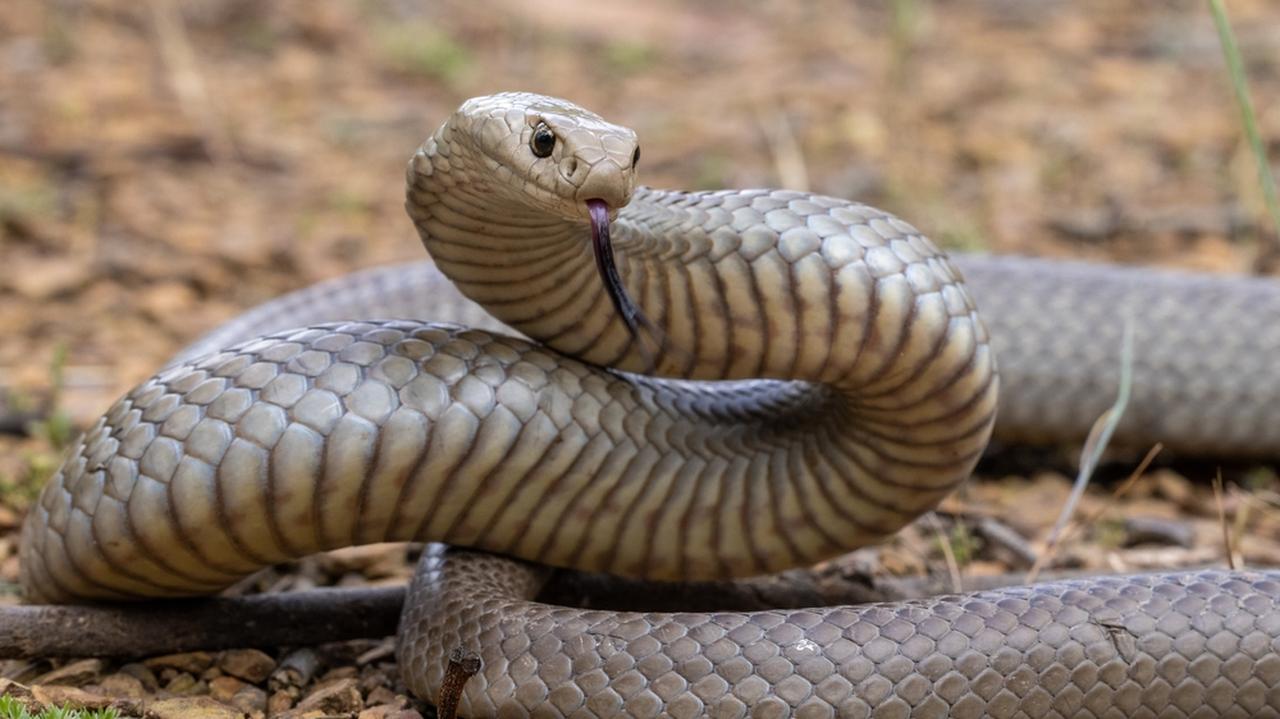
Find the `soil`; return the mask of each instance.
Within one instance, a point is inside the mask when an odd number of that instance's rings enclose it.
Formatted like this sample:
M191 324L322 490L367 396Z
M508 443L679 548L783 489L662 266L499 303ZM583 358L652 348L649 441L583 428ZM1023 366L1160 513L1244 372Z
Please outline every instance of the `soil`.
M0 4L0 411L0 583L0 604L15 602L17 530L35 485L56 466L59 446L184 344L259 301L358 268L424 256L402 207L403 166L412 150L463 98L500 90L523 89L568 97L640 132L643 183L685 189L780 186L863 200L902 215L948 248L1177 266L1215 272L1272 273L1280 256L1239 119L1212 18L1201 0L1119 3L1108 0L900 0L889 3L769 0L757 3L597 0L400 2L54 0ZM1225 563L1280 565L1280 483L1269 466L1232 468L1219 504L1209 481L1217 467L1159 467L1118 493L1134 463L1127 457L1085 495L1077 530L1053 552L1053 566L1110 572ZM1070 452L992 465L930 518L887 545L840 561L892 575L934 574L964 578L1025 570L1040 553L1069 488ZM1271 162L1280 158L1280 5L1268 0L1233 0L1230 8ZM407 712L428 708L399 699L392 657L356 661L367 646L338 648L294 700L323 687L351 700L332 713L355 715L374 697ZM321 560L270 571L263 588L399 580L407 570L402 548L363 567L320 571ZM176 671L143 694L154 699L181 673L192 681L169 697L209 694L223 672L215 655L200 669ZM2 676L29 683L61 662L0 666ZM261 691L244 710L266 713L270 682L236 679ZM94 687L125 669L104 664L79 685ZM219 701L226 707L242 687L223 680Z

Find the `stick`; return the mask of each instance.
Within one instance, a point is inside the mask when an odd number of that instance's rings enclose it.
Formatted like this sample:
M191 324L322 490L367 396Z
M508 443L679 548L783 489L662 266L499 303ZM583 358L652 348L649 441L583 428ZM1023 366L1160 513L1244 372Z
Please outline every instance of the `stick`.
M233 598L215 598L108 606L17 606L0 608L0 658L79 657L88 656L141 657L205 649L311 645L357 638L389 636L395 634L405 591L403 587L368 589L328 589Z

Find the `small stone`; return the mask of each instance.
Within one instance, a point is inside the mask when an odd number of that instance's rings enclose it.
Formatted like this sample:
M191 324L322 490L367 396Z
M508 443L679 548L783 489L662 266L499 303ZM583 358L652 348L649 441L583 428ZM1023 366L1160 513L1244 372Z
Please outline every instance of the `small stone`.
M100 659L82 659L45 673L32 681L33 684L52 685L82 686L95 680L106 667L106 663Z
M228 703L237 708L251 714L263 714L267 707L267 695L265 691L258 687L251 685L245 685L231 697Z
M322 685L304 698L298 705L298 709L304 711L314 709L318 709L331 714L357 711L363 707L363 701L354 678L343 678Z
M99 709L111 705L113 700L109 697L83 690L75 687L56 685L33 685L30 689L33 698L42 705L47 705L69 706L73 708Z
M345 665L334 668L327 672L319 679L319 683L326 684L337 679L353 678L358 676L359 670L356 666Z
M213 665L213 656L206 652L200 651L166 655L148 659L143 662L145 666L153 670L170 668L196 675Z
M267 679L275 669L277 665L275 660L269 655L256 649L240 649L223 652L218 659L218 666L227 674L255 684L260 683Z
M207 697L183 697L157 701L149 705L147 711L147 719L244 719L246 713L238 709L231 707Z
M214 679L209 682L210 692L210 696L214 699L221 702L227 702L242 688L247 685L242 681L231 676L222 676Z
M177 674L169 681L165 684L165 691L175 695L186 695L199 693L199 690L207 686L204 682L199 681L189 673L183 672Z
M294 705L295 698L290 692L283 690L277 690L267 699L267 713L271 715L279 714L288 710Z
M142 698L147 692L142 681L135 676L121 672L117 672L104 677L99 684L103 693L109 696L135 699Z
M408 700L402 695L398 695L389 688L384 686L380 686L370 691L367 696L366 702L371 705L388 704L394 704L400 707L404 707Z
M311 681L320 667L320 657L314 649L308 648L303 648L287 654L281 661L277 670L271 675L270 688L274 690L290 687L299 687L304 686Z
M140 681L145 691L150 692L154 692L158 690L160 685L153 671L144 665L139 663L128 663L119 668L118 673L134 677Z

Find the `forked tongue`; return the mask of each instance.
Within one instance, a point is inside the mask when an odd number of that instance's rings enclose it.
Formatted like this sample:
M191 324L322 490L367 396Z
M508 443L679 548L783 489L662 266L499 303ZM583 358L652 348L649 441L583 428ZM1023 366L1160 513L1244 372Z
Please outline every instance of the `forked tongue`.
M586 201L590 217L592 242L597 268L610 300L634 339L639 339L639 330L642 326L647 327L649 323L637 305L633 302L621 280L616 267L610 239L609 207L605 201L598 199L590 199Z

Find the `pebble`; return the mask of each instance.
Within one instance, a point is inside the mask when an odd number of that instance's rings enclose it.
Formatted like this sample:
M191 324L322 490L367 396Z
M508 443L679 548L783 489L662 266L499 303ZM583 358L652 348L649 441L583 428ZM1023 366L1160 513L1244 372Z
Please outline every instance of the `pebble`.
M257 649L239 649L224 652L219 656L218 667L225 673L252 683L259 683L267 679L276 668L276 661L269 655Z
M292 708L296 697L290 692L286 690L277 690L267 699L267 713L273 716L284 712Z
M247 713L207 697L182 697L157 701L147 706L148 719L244 719Z
M227 676L223 676L214 679L209 682L210 696L217 701L227 702L233 696L242 688L246 686L244 682L233 677Z
M182 672L177 674L165 684L165 690L170 693L176 695L189 695L202 693L205 688L207 688L207 683L198 680L190 674L185 672Z
M32 684L80 686L91 682L98 678L106 667L106 663L101 659L83 659L70 663L41 675L33 680Z
M342 678L322 685L306 696L297 706L297 710L304 712L310 710L319 709L326 713L335 714L345 712L354 712L363 708L363 700L358 688L356 678Z
M395 704L403 708L407 703L406 697L397 694L387 687L381 686L372 690L368 693L366 703L372 705Z
M148 659L142 663L151 670L164 669L174 669L196 675L201 673L213 664L213 658L211 654L201 651L165 655Z
M104 694L114 697L137 699L142 698L147 692L143 682L135 676L121 672L116 672L103 678L99 684Z
M75 708L100 709L109 706L114 702L111 698L89 692L80 688L57 685L32 685L30 689L33 699L42 705L68 705Z
M160 684L153 671L142 663L127 663L119 668L118 673L134 677L140 681L144 689L148 692L154 692L159 689Z
M228 700L229 704L251 714L260 714L266 711L268 704L268 700L266 692L260 688L250 685L245 685Z
M287 654L281 661L277 669L272 675L270 681L270 688L274 690L289 687L300 687L308 684L320 668L320 659L318 653L312 648L303 648Z

